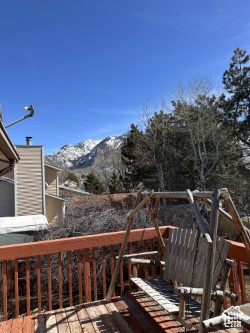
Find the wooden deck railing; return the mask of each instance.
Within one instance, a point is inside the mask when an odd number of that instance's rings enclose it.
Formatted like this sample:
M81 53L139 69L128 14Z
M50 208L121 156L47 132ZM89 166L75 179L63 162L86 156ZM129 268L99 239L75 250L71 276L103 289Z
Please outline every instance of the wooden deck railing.
M0 258L2 274L1 278L2 290L0 294L0 299L2 306L0 315L3 321L24 313L28 315L34 311L40 312L44 310L50 310L74 305L99 299L105 298L110 279L114 270L116 256L122 243L125 231L108 233L29 243L5 246L0 247ZM246 302L245 281L243 271L243 263L250 264L250 255L242 243L232 242L229 258L236 259L237 265L233 268L230 278L231 290L240 293L240 302ZM157 250L158 244L154 228L132 230L127 248L127 253L136 253L140 250ZM124 260L124 264L120 266L120 278L113 295L123 294L125 287L132 291L132 286L127 281L132 271L129 262ZM142 273L146 278L150 276L156 277L156 270L149 271L146 267ZM163 238L167 238L171 226L160 228Z

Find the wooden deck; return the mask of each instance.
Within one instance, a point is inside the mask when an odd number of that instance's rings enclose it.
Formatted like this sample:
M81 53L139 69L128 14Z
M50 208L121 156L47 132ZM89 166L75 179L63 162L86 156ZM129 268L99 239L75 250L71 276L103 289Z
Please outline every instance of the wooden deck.
M190 332L194 333L198 332L200 319L195 310L191 315L187 315L187 321L190 321L193 325L192 329L189 330L184 328L176 319L177 316L175 314L171 315L165 310L156 302L143 292L139 292L132 295L128 295L123 298L129 298L132 303L136 304L145 317L149 319L159 330L150 332L165 332L169 333L186 332L186 333ZM247 332L242 330L234 328L226 329L222 329L215 331L218 333L234 333ZM144 330L145 333L150 331ZM130 303L126 299L126 303Z
M114 298L113 302L107 303L103 301L98 301L43 313L36 315L32 315L2 322L0 324L0 333L43 333L47 332L52 333L93 333L100 332L104 333L108 332L127 333L159 333L166 332L171 333L184 332L186 331L176 319L174 315L170 315L141 291L130 295ZM194 325L192 329L186 332L198 332L199 321L199 317L190 316L189 319ZM244 331L233 328L231 329L216 331L221 333L224 332L237 333Z
M112 332L131 333L133 332L116 308L113 303L105 303L101 301L94 302L52 311L36 315L32 315L11 320L0 323L0 333L42 333L46 332L55 333L79 333Z

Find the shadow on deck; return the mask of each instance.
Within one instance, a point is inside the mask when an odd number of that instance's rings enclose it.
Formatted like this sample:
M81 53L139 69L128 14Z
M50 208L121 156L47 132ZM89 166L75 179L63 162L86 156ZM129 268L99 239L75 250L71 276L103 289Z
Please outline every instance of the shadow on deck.
M139 333L182 332L186 332L179 322L175 320L175 316L169 314L158 305L150 298L140 291L132 295L130 294L120 297L113 298L113 302L107 303L103 301L98 301L43 313L19 318L0 323L0 332L3 333L42 333L46 332L53 333L88 333L103 332ZM193 326L192 330L186 330L188 332L198 332L199 318L197 315L191 315L187 318L192 322ZM233 328L225 330L222 329L218 332L242 332L244 331Z

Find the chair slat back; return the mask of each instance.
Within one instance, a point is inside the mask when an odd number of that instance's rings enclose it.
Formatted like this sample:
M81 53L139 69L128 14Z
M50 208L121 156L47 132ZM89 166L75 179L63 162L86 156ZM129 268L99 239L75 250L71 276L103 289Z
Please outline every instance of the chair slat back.
M203 287L206 268L207 252L207 247L208 245L206 241L202 236L197 239L197 231L189 229L177 228L172 230L171 231L167 243L164 261L165 259L165 265L164 278L171 279L176 281L184 286L194 287L199 288ZM225 261L231 243L226 242L223 238L217 239L217 249L215 257L215 262L213 274L213 288L214 288L218 279L221 270Z

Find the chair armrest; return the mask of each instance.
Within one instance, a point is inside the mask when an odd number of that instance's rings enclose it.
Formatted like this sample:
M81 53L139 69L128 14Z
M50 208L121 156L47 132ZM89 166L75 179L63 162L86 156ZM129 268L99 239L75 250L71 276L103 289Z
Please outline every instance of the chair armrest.
M151 266L162 267L166 264L165 263L164 261L155 260L145 259L141 259L131 258L130 261L132 268L133 273L133 277L137 277L137 269L138 265L146 265ZM163 267L162 269L164 269Z
M174 289L174 293L179 296L182 295L189 296L187 295L198 296L202 296L203 292L203 288L199 288L183 287L178 287ZM220 290L217 290L212 292L211 296L218 297L222 297L226 296L227 297L231 300L233 301L237 301L239 296L227 290L224 292Z
M133 258L142 257L149 256L158 255L158 251L148 251L150 252L145 252L137 253L127 254L123 255L123 259L129 259ZM116 256L116 258L117 260L119 256Z
M224 313L224 315L222 315L215 317L202 321L202 325L205 330L213 328L218 325L222 325L221 324L225 323L227 317Z
M203 294L203 288L199 288L183 287L178 287L174 289L174 293L179 296L183 295L186 296L190 295L195 296L202 296ZM211 292L211 296L218 297L223 297L224 295L223 291L218 290Z
M238 295L235 294L235 293L228 291L230 290L225 290L224 292L225 296L229 298L230 300L235 301L237 302L238 300ZM221 290L218 288L216 288L216 290Z
M235 301L237 302L239 297L237 297L239 296L233 293L228 290L225 290L225 296L229 298L230 300Z
M131 265L138 265L142 264L142 265L163 266L165 265L165 262L163 261L156 260L144 259L140 259L132 258L131 260L130 258Z
M205 320L202 323L203 328L207 330L215 327L218 325L223 324L225 323L227 319L227 315L226 314L222 314L222 315ZM240 319L243 325L243 327L248 328L250 328L250 318L246 316L242 316Z

